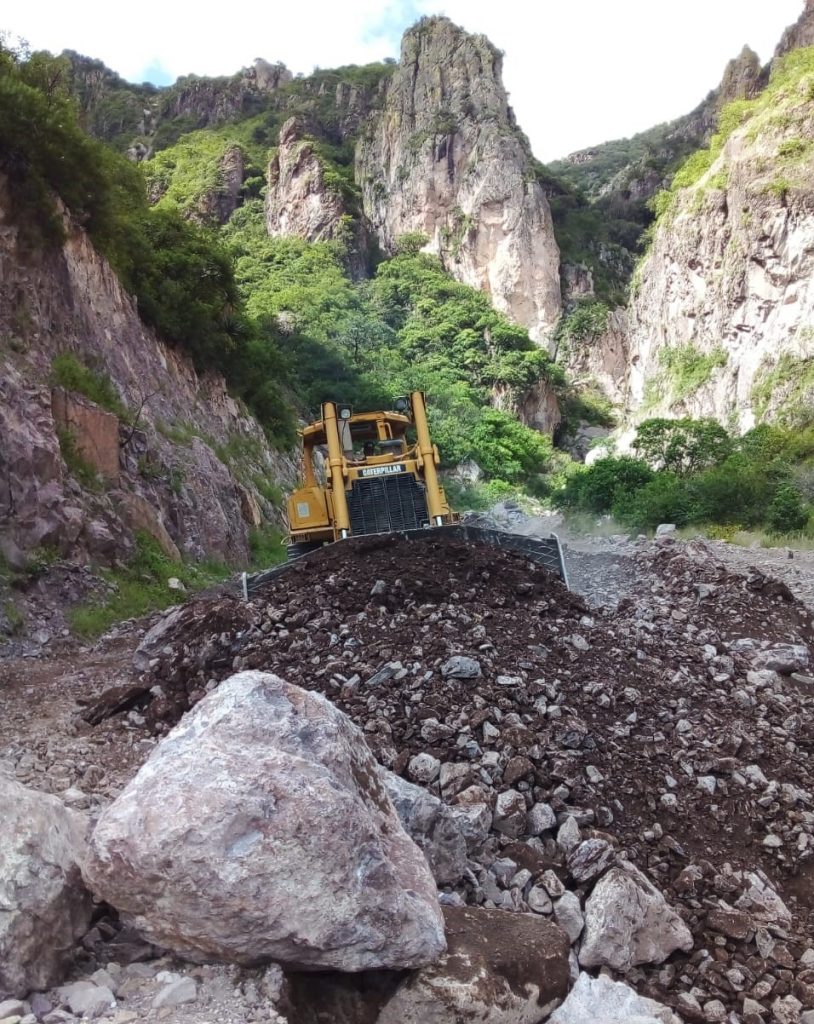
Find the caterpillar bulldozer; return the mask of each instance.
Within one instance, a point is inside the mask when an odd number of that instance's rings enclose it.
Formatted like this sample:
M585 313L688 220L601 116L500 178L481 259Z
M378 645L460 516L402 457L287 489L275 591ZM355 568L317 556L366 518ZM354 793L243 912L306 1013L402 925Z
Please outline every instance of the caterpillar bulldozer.
M408 540L423 541L443 533L459 537L469 543L486 543L518 551L568 581L559 539L553 534L547 538L530 538L500 530L468 525L451 509L439 480L440 454L430 435L424 393L416 391L395 400L391 411L354 412L352 406L331 402L323 403L320 419L303 427L303 484L288 497L288 563L243 578L243 591L247 600L252 592L323 545L361 536L396 534ZM318 451L323 464L321 473L316 463Z

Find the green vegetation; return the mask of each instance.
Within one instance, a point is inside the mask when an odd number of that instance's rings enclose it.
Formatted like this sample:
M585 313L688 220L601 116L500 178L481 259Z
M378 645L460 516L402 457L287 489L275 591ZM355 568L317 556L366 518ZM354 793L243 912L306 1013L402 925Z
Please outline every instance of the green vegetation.
M91 491L102 491L103 482L92 466L82 457L77 448L76 438L73 432L68 428L58 428L56 430L62 458L68 470L82 486Z
M9 636L14 636L21 633L25 624L25 616L10 597L3 602L2 612L2 616L5 620L5 628L4 632Z
M80 393L98 405L119 417L120 420L127 421L129 417L128 411L108 376L99 370L92 369L80 361L72 352L62 352L52 360L51 379L52 385L61 387L69 391Z
M0 169L8 178L17 218L27 231L29 244L52 244L61 240L66 230L52 198L57 195L113 265L126 288L136 296L141 317L170 342L186 350L201 370L213 367L224 373L234 390L244 398L276 442L293 444L295 429L292 408L274 385L276 364L262 334L255 331L242 310L228 255L215 237L186 220L176 208L149 208L141 169L106 146L86 136L80 126L78 108L70 93L70 62L66 59L12 50L0 44ZM84 386L96 388L99 382L64 364L58 371Z
M762 128L787 131L793 127L808 128L809 108L805 98L814 87L814 47L795 49L773 63L769 83L754 99L734 101L725 106L719 115L717 129L707 148L691 153L676 171L669 189L655 196L650 206L659 220L667 216L673 211L678 191L697 185L723 153L725 144L734 131L751 121L750 136L755 139ZM778 147L778 154L786 166L805 155L810 149L810 141L795 135L782 141ZM787 177L780 176L766 186L766 190L784 200L792 185ZM707 182L707 187L721 188L726 186L725 168Z
M109 585L110 592L106 597L76 606L69 612L69 622L74 634L92 640L118 621L139 616L184 601L184 591L170 589L166 582L173 577L178 578L188 591L200 590L228 577L230 570L224 565L215 562L201 563L194 566L174 561L164 554L157 542L146 533L138 533L136 539L136 552L125 568L100 571Z
M251 557L251 569L264 569L285 561L287 556L283 535L277 527L266 527L261 529L254 529L250 531L249 542Z
M659 353L659 361L664 370L672 398L679 400L694 392L709 381L715 369L726 365L727 357L725 350L720 347L705 355L690 342L680 346L662 348Z
M661 522L672 522L679 526L701 525L735 533L744 529L764 528L773 536L805 531L814 534L809 484L814 466L814 428L803 431L774 427L756 427L740 438L730 438L721 426L710 421L650 420L640 425L633 448L642 458L605 458L577 471L555 497L556 503L575 513L609 514L632 530L652 529Z
M806 427L814 423L814 358L802 359L787 353L782 355L774 365L764 365L756 375L750 395L756 414L760 419L765 415L773 398L779 396L783 399L776 404L775 417L778 422L787 426Z

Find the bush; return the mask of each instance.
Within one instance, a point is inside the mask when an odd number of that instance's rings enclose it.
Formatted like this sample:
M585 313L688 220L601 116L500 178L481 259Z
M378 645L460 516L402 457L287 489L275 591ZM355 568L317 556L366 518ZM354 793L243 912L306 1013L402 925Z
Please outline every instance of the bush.
M697 507L697 521L752 526L762 523L765 519L769 505L779 486L788 479L789 471L788 466L775 462L767 464L752 462L742 454L736 453L719 466L705 471L693 479L691 487Z
M771 531L780 534L793 533L801 530L806 526L809 516L809 511L804 505L800 494L792 485L785 485L780 487L768 507L766 518L767 525Z
M626 456L599 459L590 466L584 468L569 478L563 491L555 497L558 505L592 513L608 513L621 495L636 492L654 479L655 473L645 462Z
M612 507L612 515L619 521L632 528L640 530L655 529L660 523L674 523L678 526L683 526L694 519L694 508L692 499L685 480L670 473L660 473L652 480L636 491L630 492L619 491Z

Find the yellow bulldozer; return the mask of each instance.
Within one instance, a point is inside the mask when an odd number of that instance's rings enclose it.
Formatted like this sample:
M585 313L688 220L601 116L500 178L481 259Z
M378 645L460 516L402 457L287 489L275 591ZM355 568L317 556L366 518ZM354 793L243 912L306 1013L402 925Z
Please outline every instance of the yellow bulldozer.
M437 447L432 442L423 392L415 391L394 401L392 411L355 412L350 405L328 402L322 404L321 418L303 428L303 484L288 497L288 563L251 575L243 574L243 592L247 600L256 589L327 543L342 542L352 537L391 534L418 541L439 537L439 531L471 543L485 543L516 550L568 581L559 539L553 534L546 538L531 537L461 522L459 516L451 510L437 472L441 461Z
M354 412L351 406L326 402L322 407L322 418L302 430L304 484L288 498L289 556L297 557L325 544L352 536L417 529L456 522L438 478L439 454L430 437L424 395L418 391L394 401L394 411ZM322 486L317 479L313 456L318 448L327 450L326 470L327 486Z

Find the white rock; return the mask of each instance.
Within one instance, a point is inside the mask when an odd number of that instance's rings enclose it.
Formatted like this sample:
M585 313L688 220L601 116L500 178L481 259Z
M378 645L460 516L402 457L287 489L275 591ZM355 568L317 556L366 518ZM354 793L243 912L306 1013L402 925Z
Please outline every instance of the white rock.
M632 865L624 863L607 872L599 881L588 898L585 909L585 930L579 953L580 964L584 967L608 966L623 972L641 963L662 963L676 948L689 952L693 945L692 935L684 922L668 905L660 892Z
M681 1023L668 1007L638 995L633 989L621 982L615 982L604 976L593 978L581 972L574 986L565 1001L549 1018L550 1024L675 1024Z
M86 816L69 809L56 797L26 788L0 772L0 821L3 825L0 846L0 992L23 998L30 990L44 990L60 982L76 942L87 930L92 910L92 900L82 881L79 863L85 855Z
M413 757L408 764L407 771L412 780L423 785L428 785L437 779L440 771L441 763L438 759L427 753L422 753Z
M443 925L434 881L422 854L402 829L362 732L324 698L259 671L232 676L196 705L154 750L135 778L102 815L94 831L86 877L97 894L125 914L145 937L178 952L244 963L267 959L290 965L355 971L381 967L416 967L433 961L444 949Z
M197 986L195 980L190 977L181 977L171 982L159 991L152 1001L152 1007L156 1009L175 1006L196 1001L197 995Z

